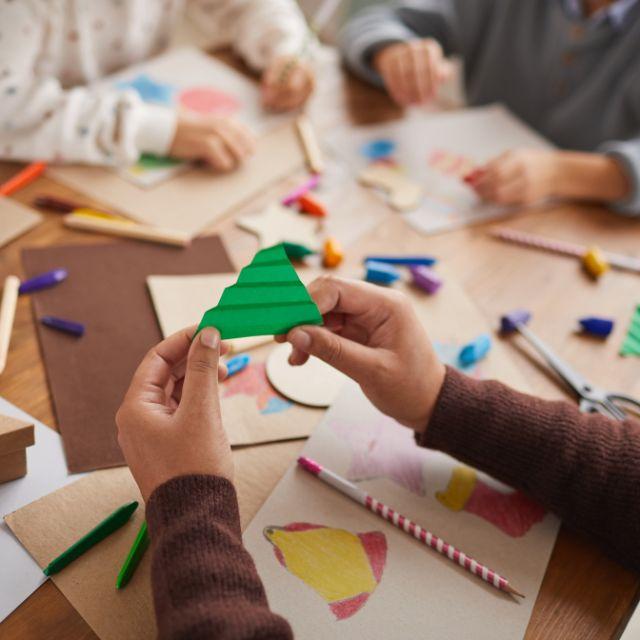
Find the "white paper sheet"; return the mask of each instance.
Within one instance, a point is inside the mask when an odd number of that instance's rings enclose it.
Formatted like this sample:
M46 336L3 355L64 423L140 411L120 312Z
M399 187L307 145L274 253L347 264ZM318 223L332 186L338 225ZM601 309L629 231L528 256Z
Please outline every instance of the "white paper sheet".
M47 427L4 399L0 397L0 414L23 420L34 424L35 434L35 444L27 449L27 459L28 471L25 477L6 483L0 484L0 515L3 517L9 513L65 485L80 478L82 474L69 475L67 469L60 436L54 430ZM36 590L46 578L36 563L9 530L4 521L0 521L0 622L4 619Z
M334 129L327 137L328 145L348 163L356 175L374 159L369 144L377 142L389 147L389 155L380 154L381 158L396 165L397 169L424 188L424 198L416 209L403 214L408 223L420 232L431 234L508 215L513 209L482 204L472 189L465 184L462 178L471 171L508 150L521 148L540 149L551 149L552 145L499 104L485 107L454 111L441 114L429 114L413 111L404 119L379 125Z

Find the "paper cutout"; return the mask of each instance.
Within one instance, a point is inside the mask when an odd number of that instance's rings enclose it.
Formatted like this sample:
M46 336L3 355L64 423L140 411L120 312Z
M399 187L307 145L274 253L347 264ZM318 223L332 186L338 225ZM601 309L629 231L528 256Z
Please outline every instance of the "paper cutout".
M322 317L287 257L282 244L258 251L249 265L241 270L236 284L225 289L217 306L207 311L199 324L198 331L206 327L216 327L223 339L262 335L274 335L286 333L293 327L303 324L322 324Z
M638 305L633 313L628 331L620 350L620 355L626 356L630 355L635 356L640 356L640 305Z
M267 415L285 412L294 405L280 395L271 385L268 380L263 362L249 364L246 368L225 381L222 386L222 399L232 398L237 395L244 395L255 399L256 405L261 415Z
M273 349L267 360L266 373L269 381L273 387L286 397L293 401L304 405L316 407L327 407L332 404L346 378L341 372L315 357L310 357L304 365L295 367L289 366L288 359L293 347L289 344L282 344Z
M443 506L454 511L464 510L488 521L510 536L516 538L524 536L531 528L535 524L542 521L546 513L544 508L520 491L514 491L502 492L478 478L476 471L466 466L458 466L453 469L446 490L436 493L437 498Z
M387 552L386 536L380 531L354 534L347 530L300 522L294 522L283 527L273 526L265 527L263 533L268 542L273 545L274 554L283 567L310 587L327 602L336 619L340 621L354 616L366 603L380 582L385 568Z
M381 138L372 140L363 144L360 149L361 154L370 160L377 161L390 158L396 150L396 143L390 139Z
M236 220L237 226L258 236L261 247L270 246L281 243L286 242L304 245L313 250L319 250L319 239L317 235L318 224L316 219L301 215L278 203L271 203L262 213L242 217Z
M361 171L358 176L360 182L367 186L380 188L388 194L388 201L390 206L400 211L409 211L416 208L419 204L423 194L421 186L404 175L398 169L379 163L375 163Z

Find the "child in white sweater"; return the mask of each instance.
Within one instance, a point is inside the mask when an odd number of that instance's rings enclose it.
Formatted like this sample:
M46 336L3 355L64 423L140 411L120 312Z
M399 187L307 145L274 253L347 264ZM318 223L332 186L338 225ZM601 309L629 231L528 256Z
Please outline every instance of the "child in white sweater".
M0 3L0 158L26 161L35 159L57 162L79 162L102 165L131 164L143 153L206 161L216 170L227 171L236 168L254 149L251 134L239 123L227 118L184 115L167 108L143 103L135 90L119 88L95 90L84 85L162 52L184 11L215 46L232 46L250 67L261 73L263 105L270 110L288 110L303 104L313 88L313 74L308 64L295 61L295 55L303 47L309 31L295 0L19 0Z

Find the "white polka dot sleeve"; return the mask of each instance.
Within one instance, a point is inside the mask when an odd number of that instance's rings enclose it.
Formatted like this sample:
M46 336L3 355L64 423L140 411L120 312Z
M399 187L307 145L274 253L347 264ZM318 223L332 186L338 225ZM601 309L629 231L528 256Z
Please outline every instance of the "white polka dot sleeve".
M254 70L263 71L275 57L300 53L305 44L308 34L307 23L295 0L191 0L187 6L188 18L193 25L210 39L212 46L231 46Z
M79 162L102 165L128 164L136 161L142 152L166 154L175 133L176 117L172 110L144 104L134 90L100 89L77 87L65 90L57 77L42 72L44 40L51 37L51 21L38 14L48 5L22 1L0 3L0 158L27 161L35 159L58 162Z

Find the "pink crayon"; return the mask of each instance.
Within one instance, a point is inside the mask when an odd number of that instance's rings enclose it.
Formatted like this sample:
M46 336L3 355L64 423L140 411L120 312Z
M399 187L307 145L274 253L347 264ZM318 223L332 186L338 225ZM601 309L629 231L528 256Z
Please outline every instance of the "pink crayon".
M310 191L318 186L320 179L319 174L313 174L311 177L288 194L281 199L281 204L285 206L289 206L295 203L298 199L306 194Z
M508 580L498 574L414 522L400 514L390 507L374 498L354 484L332 472L310 458L300 456L297 464L302 468L393 525L457 564L497 589L521 597L526 597L510 585Z

